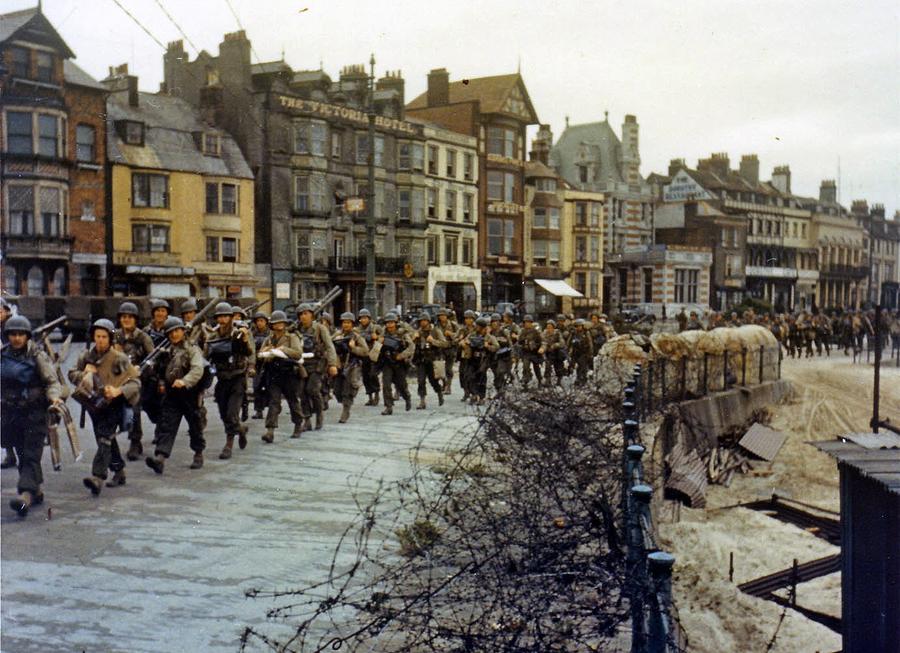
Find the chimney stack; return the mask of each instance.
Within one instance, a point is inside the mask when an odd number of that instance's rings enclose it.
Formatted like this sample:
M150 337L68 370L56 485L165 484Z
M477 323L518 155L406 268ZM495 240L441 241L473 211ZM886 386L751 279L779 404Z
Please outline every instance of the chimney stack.
M549 124L541 124L535 137L532 141L532 148L529 154L531 161L538 161L549 166L549 157L552 146L552 132Z
M449 104L449 72L444 68L430 70L427 80L428 87L427 90L427 104L429 107L440 106Z
M674 177L681 168L686 168L685 160L682 157L677 159L671 159L669 163L668 170L668 177Z
M730 170L730 161L727 153L712 153L709 159L700 159L697 166L699 171L711 172L723 178L727 176Z
M113 94L123 92L127 93L128 104L133 107L139 106L138 78L128 74L128 63L117 66L110 66L108 77L100 82Z
M791 195L791 173L788 165L783 165L781 166L776 166L773 170L771 184L783 194Z
M753 186L757 186L759 183L759 162L757 154L742 155L739 170L739 174L746 182Z
M835 180L823 180L820 186L819 199L820 203L833 204L837 203L837 192Z

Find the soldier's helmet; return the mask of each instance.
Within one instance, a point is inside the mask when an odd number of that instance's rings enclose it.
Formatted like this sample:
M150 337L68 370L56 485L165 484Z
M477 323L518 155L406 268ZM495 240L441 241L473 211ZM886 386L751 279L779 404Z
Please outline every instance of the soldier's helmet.
M490 319L486 316L481 316L476 319L475 324L480 327L486 327L490 326Z
M556 321L552 319L548 319L546 323L546 326L552 326L556 327L557 325Z
M394 322L396 323L398 319L397 314L394 312L389 312L384 316L383 321L386 323L390 322Z
M215 306L214 317L223 316L232 316L234 312L233 307L229 303L225 302L220 302Z
M466 310L464 313L464 318L467 318L476 319L477 316L474 310Z
M4 334L13 333L26 333L30 338L32 331L32 327L30 321L24 315L16 315L9 318L4 325L3 330Z
M346 312L342 313L340 317L341 321L348 321L348 320L355 323L356 319L353 313L348 311L349 312Z
M173 317L166 318L166 320L163 326L166 335L177 329L184 329L184 323L182 319L178 317Z
M326 312L321 312L320 317L330 323L333 323L332 317L330 313Z
M437 309L436 314L438 316L448 316L448 312L447 309L442 307L442 308Z
M171 310L169 304L166 300L160 299L150 299L150 305L151 313L159 308L164 308L167 312Z
M420 322L424 320L425 321L431 322L431 318L428 312L424 311L419 314L418 319Z
M498 321L502 320L500 314L495 312L491 314L490 319L491 322Z
M296 311L298 315L304 312L313 312L313 306L309 303L302 303L297 306Z
M269 317L264 311L258 310L254 314L253 318L254 320L262 318L268 321Z
M192 298L190 298L181 303L179 310L179 314L182 315L189 312L194 312L198 311L198 308L196 300Z
M269 322L272 325L280 323L288 323L289 321L284 311L276 310L272 312Z
M246 311L241 306L233 305L232 308L232 314L238 318L246 319L247 315Z
M140 315L137 306L133 302L127 301L122 303L119 307L117 312L117 316L128 315L134 316L136 318Z
M364 308L359 311L358 318L367 317L371 319L371 313L368 309Z
M586 323L584 319L580 318L574 321L575 326L578 327L584 327Z
M529 314L526 314L523 318L523 322L533 322L533 316Z
M558 314L556 318L557 321L563 321L567 319L567 317L563 314Z
M513 317L514 317L514 312L511 308L507 308L504 312L504 316Z
M97 319L91 326L90 331L90 337L93 338L94 333L97 329L101 329L106 330L111 338L115 335L115 325L109 320L105 318Z

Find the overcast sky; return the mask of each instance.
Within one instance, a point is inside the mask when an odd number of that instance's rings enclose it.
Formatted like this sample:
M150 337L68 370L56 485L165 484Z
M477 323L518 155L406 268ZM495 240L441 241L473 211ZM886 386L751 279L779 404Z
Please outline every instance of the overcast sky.
M822 178L837 178L840 160L840 197L845 205L857 197L884 204L890 216L900 207L900 3L896 0L806 0L576 1L471 1L229 0L253 44L253 62L284 58L295 69L319 68L319 61L334 79L343 65L366 62L374 51L377 75L400 68L407 82L407 101L425 90L427 70L446 66L453 80L514 72L519 64L536 111L558 138L568 115L572 124L602 120L606 110L618 134L625 113L635 114L640 125L642 173L665 172L670 158L685 158L690 166L712 152L728 152L735 168L743 153L759 154L762 178L768 179L774 165L790 164L795 194L816 195ZM77 55L76 63L99 79L111 65L127 62L145 91L157 90L162 77L162 49L111 0L44 0L44 11ZM216 54L223 34L239 28L226 0L118 0L162 43L184 38L160 7L169 12L196 47ZM36 0L2 0L4 11L33 6ZM185 38L185 46L193 59L197 52Z

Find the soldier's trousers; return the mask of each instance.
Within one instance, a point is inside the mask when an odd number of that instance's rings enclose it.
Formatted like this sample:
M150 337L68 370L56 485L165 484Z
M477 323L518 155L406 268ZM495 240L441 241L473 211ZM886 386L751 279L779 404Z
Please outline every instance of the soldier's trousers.
M36 494L43 480L41 461L47 430L47 407L46 402L37 403L31 402L20 406L9 406L5 404L0 408L0 428L3 434L4 446L11 446L15 448L18 460L19 477L17 487L19 494L26 491Z
M264 409L268 406L268 400L263 391L264 375L260 372L252 379L253 395L253 404L254 412L262 413Z
M592 369L593 363L593 358L588 356L573 358L576 374L576 381L579 383L583 383L587 381L587 373Z
M448 347L443 354L445 365L445 387L450 388L452 384L454 363L455 363L457 356L457 351L455 347Z
M493 367L494 379L494 388L498 393L503 391L509 380L512 369L512 361L511 354L495 358L495 363Z
M231 378L218 378L215 386L214 395L225 430L226 435L237 435L240 429L240 413L246 391L245 376L241 374Z
M94 477L105 479L109 470L116 472L124 468L125 464L116 437L116 431L123 421L122 413L124 406L119 399L111 405L91 415L91 419L97 443L97 450L93 459L91 472Z
M341 371L334 379L334 390L335 396L338 402L347 407L352 406L356 395L362 384L362 367L359 365L355 365Z
M302 425L304 416L301 408L300 395L300 381L295 370L280 373L272 371L269 376L268 389L269 404L265 422L266 429L275 429L278 425L278 418L281 411L282 397L288 402L292 423L296 426Z
M551 378L551 373L555 373L557 382L561 381L565 373L565 361L562 355L552 355L547 356L546 360L544 373L546 381L549 383Z
M384 404L387 407L393 407L393 396L391 392L392 385L396 388L398 396L407 399L410 397L407 381L408 364L397 362L389 362L384 365L382 371L382 377Z
M543 357L539 353L524 352L522 358L522 377L523 385L526 386L530 384L533 377L536 377L538 384L542 383L543 377L542 369Z
M300 387L301 399L301 406L304 416L307 417L320 412L324 409L323 386L323 380L322 373L318 371L314 366L306 367L307 377Z
M142 381L139 406L148 416L152 423L156 424L160 420L163 397L158 391L158 381L154 378L149 378ZM140 425L139 411L135 409L135 417ZM138 424L138 437L135 439L139 439L142 432L141 428Z
M487 363L482 357L473 357L465 360L465 364L467 380L467 392L471 395L483 398L486 394L487 378Z
M202 452L206 445L203 433L203 422L199 404L198 391L191 389L169 389L163 397L159 423L157 424L156 439L157 439L155 453L168 458L171 454L175 439L183 417L188 425L191 450L197 453Z
M434 362L431 360L423 360L418 362L416 371L417 375L417 383L418 397L425 398L427 391L427 384L430 384L435 393L439 395L443 393L441 383L435 376L434 369Z
M365 392L369 395L379 393L379 379L376 364L367 358L362 361L362 379L365 386Z

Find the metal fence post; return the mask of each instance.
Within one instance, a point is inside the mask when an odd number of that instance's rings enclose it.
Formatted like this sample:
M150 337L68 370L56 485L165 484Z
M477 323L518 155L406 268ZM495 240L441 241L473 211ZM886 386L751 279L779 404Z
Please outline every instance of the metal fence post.
M647 558L650 574L650 579L653 595L650 609L648 653L665 653L669 648L668 643L674 640L675 634L669 612L671 604L671 576L675 558L671 554L661 551L648 554Z
M632 653L646 653L646 624L644 606L647 587L646 559L647 553L644 547L644 540L640 518L644 506L649 506L649 502L652 496L652 490L648 485L639 484L631 488L628 514L629 552L628 558L630 563L631 577L630 585L631 589L629 599L632 624Z
M728 390L728 373L729 357L729 353L727 349L723 352L723 390Z

